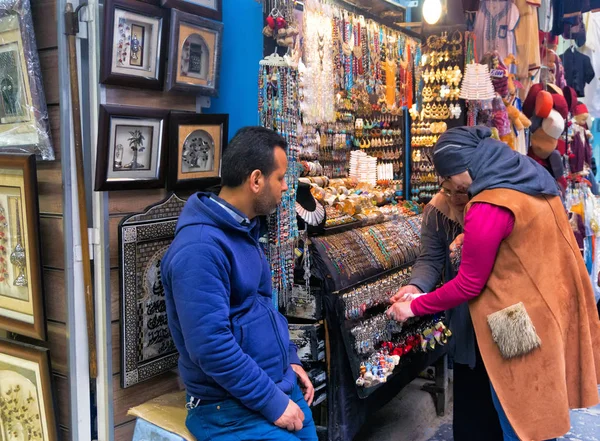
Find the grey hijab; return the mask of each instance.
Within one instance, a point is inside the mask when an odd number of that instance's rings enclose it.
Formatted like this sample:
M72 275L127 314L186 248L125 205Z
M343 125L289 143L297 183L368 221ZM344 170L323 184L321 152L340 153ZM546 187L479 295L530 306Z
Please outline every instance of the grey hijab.
M433 162L438 174L445 178L468 171L473 182L469 189L469 194L472 198L484 190L502 188L515 190L532 196L547 195L556 196L560 194L558 185L548 171L531 158L514 151L506 144L491 138L491 130L483 125L473 127L459 127L450 129L441 135L433 151Z

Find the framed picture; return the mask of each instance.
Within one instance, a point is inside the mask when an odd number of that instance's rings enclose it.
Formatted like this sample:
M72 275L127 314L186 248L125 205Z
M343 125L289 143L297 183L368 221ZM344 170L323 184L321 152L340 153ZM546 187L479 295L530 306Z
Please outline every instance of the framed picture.
M150 3L133 0L107 0L105 6L103 49L101 61L101 82L105 84L111 84L137 88L162 89L164 80L164 61L161 55L165 53L166 40L164 33L167 28L168 11Z
M222 21L222 0L161 0L161 4L165 7L177 9L189 13L219 21Z
M40 251L38 201L35 155L0 155L0 328L12 332L41 340L46 340L46 331Z
M161 280L160 265L163 257L174 238L176 225L185 202L173 193L169 198L155 205L148 207L145 212L127 217L120 222L118 232L121 311L121 385L124 389L177 367L178 354L169 331L166 309L164 288Z
M228 114L197 114L186 112L171 112L169 122L171 129L169 152L169 168L167 184L169 190L192 189L200 189L220 184L221 159L227 144L228 136Z
M47 349L3 339L0 339L0 440L15 440L58 441L50 372L49 353Z
M0 153L33 153L43 160L51 160L55 159L50 135L47 109L40 72L40 66L33 28L29 0L4 0L0 5Z
M98 148L96 166L95 191L104 191L155 188L165 187L165 168L167 141L168 110L133 107L100 105Z
M169 48L169 56L167 72L166 90L182 90L209 96L218 96L219 69L221 55L223 24L173 9L171 9L171 26Z

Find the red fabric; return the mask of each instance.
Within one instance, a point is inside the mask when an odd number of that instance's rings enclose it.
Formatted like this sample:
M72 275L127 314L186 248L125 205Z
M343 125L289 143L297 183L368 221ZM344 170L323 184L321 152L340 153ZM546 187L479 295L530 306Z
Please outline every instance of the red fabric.
M514 226L514 216L510 210L500 207L485 203L475 203L465 216L464 233L464 240L461 263L457 277L437 290L417 298L411 302L410 306L413 313L417 316L436 313L453 308L478 296L482 291L491 273L501 242L509 236Z

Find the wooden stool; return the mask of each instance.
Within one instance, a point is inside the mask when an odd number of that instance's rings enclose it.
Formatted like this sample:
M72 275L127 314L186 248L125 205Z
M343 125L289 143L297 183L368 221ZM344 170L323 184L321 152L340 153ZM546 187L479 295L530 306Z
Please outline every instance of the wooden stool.
M187 415L185 390L160 396L141 405L128 410L128 414L137 417L135 429L132 441L197 441L193 435L186 429L185 422Z

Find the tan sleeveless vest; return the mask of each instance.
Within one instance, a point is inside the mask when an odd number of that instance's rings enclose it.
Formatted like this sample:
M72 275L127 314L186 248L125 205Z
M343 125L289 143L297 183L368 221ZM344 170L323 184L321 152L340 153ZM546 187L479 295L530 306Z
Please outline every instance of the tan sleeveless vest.
M513 190L497 189L482 192L471 201L466 210L474 203L484 202L509 209L514 214L515 224L511 235L502 242L490 277L481 295L469 303L472 319L482 357L490 378L508 418L522 441L540 441L564 435L570 428L569 409L594 406L599 402L597 385L600 381L600 323L589 276L559 197L533 197ZM525 355L509 359L503 358L493 338L487 316L519 302L523 303L541 341L541 346Z

